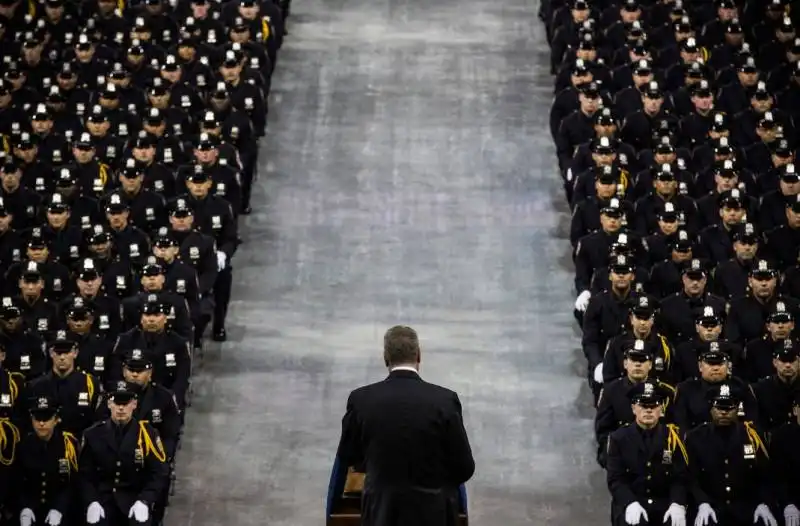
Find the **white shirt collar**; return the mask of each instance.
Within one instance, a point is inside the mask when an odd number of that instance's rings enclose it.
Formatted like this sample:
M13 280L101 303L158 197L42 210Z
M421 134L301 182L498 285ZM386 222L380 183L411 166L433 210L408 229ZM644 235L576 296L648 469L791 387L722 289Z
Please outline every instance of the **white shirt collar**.
M401 371L411 371L416 373L419 374L417 370L414 367L410 366L396 366L392 368L391 367L390 372Z

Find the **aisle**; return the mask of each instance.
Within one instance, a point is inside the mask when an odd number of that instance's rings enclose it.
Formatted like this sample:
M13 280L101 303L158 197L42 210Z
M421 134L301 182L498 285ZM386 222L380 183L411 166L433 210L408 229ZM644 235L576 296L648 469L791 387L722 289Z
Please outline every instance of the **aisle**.
M415 326L423 339L423 376L461 392L479 472L469 487L473 524L487 526L606 524L608 499L592 456L590 408L578 369L578 347L570 312L572 297L565 212L553 212L561 199L552 169L553 155L546 124L552 92L536 4L524 0L296 0L290 36L279 60L261 181L254 199L257 209L243 230L246 242L234 261L237 282L226 346L209 350L199 381L181 456L179 494L170 510L168 526L321 526L324 497L347 392L353 387L382 377L381 336L387 326L401 321Z

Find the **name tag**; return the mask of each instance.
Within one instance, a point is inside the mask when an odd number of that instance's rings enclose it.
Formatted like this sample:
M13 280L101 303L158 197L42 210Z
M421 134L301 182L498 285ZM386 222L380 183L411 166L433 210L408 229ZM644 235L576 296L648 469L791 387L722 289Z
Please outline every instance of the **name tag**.
M102 356L96 356L94 360L94 369L97 371L104 371L105 367L104 357Z
M89 394L86 392L80 392L78 396L78 405L81 406L88 406L89 404Z
M153 409L151 413L153 423L160 423L162 422L162 418L160 409Z
M58 462L59 468L59 474L61 475L65 475L69 474L70 470L70 465L68 459L64 458L60 458Z
M30 356L28 355L22 355L20 359L20 369L23 370L30 370L31 366L30 360Z
M101 315L99 318L99 328L102 330L106 330L110 329L110 324L108 315Z
M0 406L5 407L10 407L11 405L11 398L10 394L4 394L0 395Z
M744 447L744 458L747 459L754 459L755 457L755 449L753 445L749 444L745 444Z
M166 365L168 367L175 367L176 365L176 358L174 353L167 353L165 357Z
M666 449L664 451L663 449L662 460L662 464L663 464L667 465L672 464L672 453L670 450Z

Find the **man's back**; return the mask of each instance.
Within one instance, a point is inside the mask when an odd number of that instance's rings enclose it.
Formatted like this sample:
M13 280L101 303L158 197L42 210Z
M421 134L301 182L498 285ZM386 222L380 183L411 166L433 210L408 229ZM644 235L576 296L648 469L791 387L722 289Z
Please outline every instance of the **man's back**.
M347 413L343 420L343 434L338 453L343 462L364 467L367 474L368 489L373 489L414 487L432 489L455 487L469 479L474 471L474 462L461 418L461 405L456 393L422 380L416 372L408 370L394 370L384 381L359 388L352 392L348 401Z

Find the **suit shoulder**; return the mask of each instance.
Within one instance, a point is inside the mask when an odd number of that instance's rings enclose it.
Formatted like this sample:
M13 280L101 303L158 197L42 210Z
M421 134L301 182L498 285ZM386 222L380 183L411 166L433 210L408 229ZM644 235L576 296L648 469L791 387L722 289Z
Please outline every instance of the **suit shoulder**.
M709 431L711 423L706 422L699 425L691 429L686 432L686 439L689 440L696 437L700 437L704 435Z
M83 435L85 437L90 437L102 433L102 428L107 421L108 420L99 420L84 430Z

